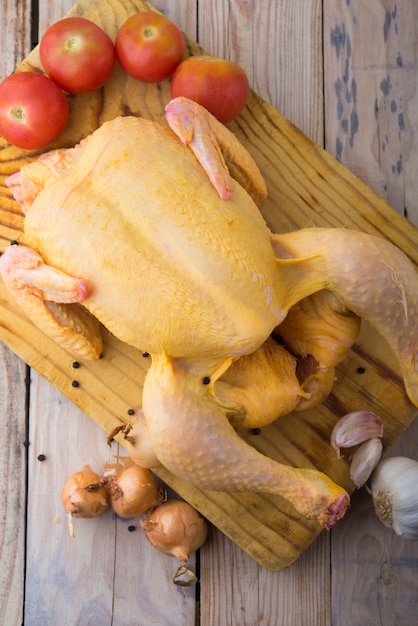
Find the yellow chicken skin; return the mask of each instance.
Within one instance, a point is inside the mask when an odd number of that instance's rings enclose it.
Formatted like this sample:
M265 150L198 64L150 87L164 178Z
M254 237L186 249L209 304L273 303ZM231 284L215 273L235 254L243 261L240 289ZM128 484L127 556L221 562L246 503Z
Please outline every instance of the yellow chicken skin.
M345 307L335 294L327 290L321 290L297 302L289 311L282 323L275 329L275 333L280 335L287 347L295 354L304 357L312 355L321 367L333 367L346 358L348 351L352 346L360 333L361 318Z
M161 463L176 474L202 488L226 491L255 491L279 495L291 502L300 513L310 519L315 519L328 530L344 513L348 504L348 494L324 474L315 470L294 468L276 462L261 454L242 440L225 417L224 407L218 402L211 385L202 385L197 377L180 363L163 355L154 357L147 376L148 382L143 391L143 408L146 419L153 446Z
M298 397L294 410L299 411L314 407L323 402L331 391L335 380L335 366L346 358L349 350L353 345L360 331L361 318L346 308L333 292L323 289L301 300L292 306L284 320L275 330L273 335L279 337L286 347L297 359L296 375L306 396Z
M311 294L323 290L329 290L341 301L341 311L347 309L374 326L386 340L397 356L408 397L414 405L418 407L418 274L403 252L387 240L364 233L342 228L311 228L281 235L273 235L273 244L279 256L286 258L291 265L287 266L286 261L278 259L278 263L290 284L297 284L294 295L290 296L292 289L290 285L289 296L296 301L305 281L309 281L310 285L305 291ZM356 320L348 336L356 332ZM325 301L326 291L317 295ZM346 323L351 324L347 317Z
M265 426L296 409L301 399L308 404L311 394L304 390L296 375L297 361L284 346L269 338L255 351L249 355L241 357L233 363L217 381L214 387L214 392L219 402L224 403L228 409L226 413L231 425L247 428L256 428Z
M43 190L26 210L25 241L41 255L45 263L82 279L89 294L83 303L108 329L125 342L155 354L163 349L174 357L240 356L256 349L286 313L275 294L277 277L275 255L270 245L266 255L269 232L255 205L240 185L231 179L232 192L227 202L221 199L191 150L183 148L178 138L169 129L142 119L129 117L117 119L104 125L88 139L62 156L67 168L48 180ZM143 304L157 302L160 313L157 321Z
M149 353L152 361L144 382L142 410L152 453L169 470L204 488L233 491L248 490L278 494L290 501L301 514L329 528L345 513L349 500L346 491L317 470L289 468L265 457L238 437L227 417L259 411L234 389L251 377L274 329L282 323L292 306L322 289L334 292L342 307L370 320L388 338L401 363L408 393L418 405L416 332L418 277L405 255L384 240L341 229L309 229L283 235L272 235L250 194L229 175L222 153L236 162L253 197L265 196L265 183L249 154L231 133L200 106L182 97L167 104L166 115L170 129L140 118L118 118L105 124L73 149L52 152L9 178L7 182L25 212L25 245L11 246L0 258L0 271L5 283L38 327L80 358L98 358L101 348L97 324L84 321L86 310L123 341ZM291 372L293 401L296 405L306 394ZM269 366L273 386L274 368Z

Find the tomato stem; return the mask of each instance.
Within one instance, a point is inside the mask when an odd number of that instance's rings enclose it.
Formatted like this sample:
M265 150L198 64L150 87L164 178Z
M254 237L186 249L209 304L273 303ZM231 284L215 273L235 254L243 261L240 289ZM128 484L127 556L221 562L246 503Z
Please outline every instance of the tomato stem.
M11 117L13 121L24 121L24 112L22 107L18 106L14 106L10 111L10 117Z
M144 38L147 39L151 38L155 36L155 29L151 27L145 27L143 31Z
M78 39L73 37L73 38L68 39L67 44L67 49L72 50L79 48L79 41Z

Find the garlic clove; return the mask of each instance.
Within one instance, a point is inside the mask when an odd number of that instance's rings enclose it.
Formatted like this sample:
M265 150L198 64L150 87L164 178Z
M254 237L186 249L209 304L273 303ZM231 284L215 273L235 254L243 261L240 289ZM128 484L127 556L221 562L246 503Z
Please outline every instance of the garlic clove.
M331 434L331 445L335 450L339 459L341 456L341 448L351 447L364 442L370 439L383 436L383 423L380 417L373 413L368 411L356 411L347 414L340 419L335 425Z
M378 437L374 437L361 444L352 457L350 468L350 476L358 488L362 487L368 480L381 458L383 447L381 439Z

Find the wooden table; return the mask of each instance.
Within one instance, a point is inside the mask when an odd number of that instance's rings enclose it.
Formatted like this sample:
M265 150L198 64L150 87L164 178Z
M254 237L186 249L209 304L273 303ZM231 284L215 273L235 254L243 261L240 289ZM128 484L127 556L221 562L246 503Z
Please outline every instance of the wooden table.
M374 514L369 497L363 489L354 495L348 515L329 533L324 532L292 566L278 573L265 570L212 526L207 542L191 564L199 573L200 584L190 588L178 588L170 581L176 565L173 559L159 554L148 544L137 524L107 516L75 524L76 538L69 537L59 493L67 476L86 462L99 469L117 450L105 447L102 430L6 348L0 345L0 417L2 429L0 500L0 604L4 626L86 625L141 626L232 625L331 626L415 626L418 622L418 542L405 542L380 524ZM417 39L418 7L416 0L367 0L311 0L252 0L156 0L155 5L212 54L234 59L244 66L254 89L412 221L418 225L418 74ZM31 13L34 4L29 0L2 3L0 34L0 77L6 76L23 59L49 25L63 16L72 7L72 0L39 0L39 10ZM417 458L418 426L415 421L389 452Z

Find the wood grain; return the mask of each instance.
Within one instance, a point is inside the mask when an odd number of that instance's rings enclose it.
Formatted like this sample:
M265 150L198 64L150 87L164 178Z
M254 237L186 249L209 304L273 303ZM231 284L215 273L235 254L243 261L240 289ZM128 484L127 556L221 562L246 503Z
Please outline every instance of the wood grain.
M355 492L347 517L330 533L322 533L290 568L277 572L267 571L213 526L208 541L201 551L201 596L195 622L205 626L246 624L292 626L388 625L415 626L418 620L416 576L418 542L392 541L391 533L377 522L365 493ZM309 37L310 26L301 23L310 16L306 3L287 28L286 19L278 19L276 27L282 30L280 39L270 27L272 4L266 0L256 6L258 21L254 30L235 21L233 27L218 19L229 12L227 5L240 6L240 15L245 15L245 8L255 9L248 0L210 0L206 12L213 11L218 18L210 24L217 30L231 30L225 51L228 57L243 48L259 67L256 79L259 93L284 94L282 79L291 86L294 103L300 101L300 114L311 129L325 125L329 130L330 119L336 117L335 103L329 101L322 114L321 108L302 97L314 75L322 73L321 59L315 67L311 61L309 46L298 37ZM113 623L119 626L149 626L155 609L157 616L170 588L162 584L158 590L153 582L161 566L160 555L154 558L152 566L139 559L128 536L129 555L124 554L125 572L120 562L115 571L115 605L121 597ZM9 506L17 492L2 481L2 494L8 492L8 500L0 499L0 510L6 507L8 528L20 530L18 539L5 543L6 532L2 517L0 533L0 561L1 569L0 600L5 624L20 624L22 613L24 518L21 508ZM10 432L10 417L21 411L25 401L24 367L10 351L3 347L0 353L0 419L3 437ZM1 75L11 71L27 52L15 53L22 37L30 40L29 31L22 23L29 24L21 0L8 1L6 17L0 26L0 64L4 68L4 58L15 59ZM31 388L31 410L48 393L52 420L64 402L66 419L86 424L86 417L55 390L43 391L50 385L41 378ZM47 542L42 551L44 578L37 583L48 603L52 603L60 581L51 577L45 562L53 564L64 557L58 545ZM157 0L156 6L181 20L197 23L196 1ZM51 438L49 463L59 454L69 469L76 452L54 439L55 431L43 430L43 443ZM378 0L356 4L357 19L369 23L370 32L374 33L376 5L381 12L383 4ZM263 56L264 43L269 36L277 48L285 35L288 43L280 48L281 73L268 72L272 56ZM418 425L416 420L398 440L404 453L416 458ZM68 0L39 0L40 12L44 14L53 9L59 19L68 8ZM83 586L83 579L78 579L71 588L75 609L79 603L85 607L89 600ZM365 137L364 150L358 148L359 158L366 160L358 175L368 184L367 154L369 150L367 134L358 132L357 144ZM332 7L335 23L344 22L348 2L324 2L324 11ZM405 180L405 193L410 205L418 207L418 190L411 180ZM14 448L7 452L12 467L20 458L24 467L25 459L17 440ZM410 50L416 49L416 36L399 28L399 37ZM292 2L277 0L277 15L292 15ZM103 432L92 424L90 442L101 449ZM412 15L414 0L397 3L397 11ZM292 122L292 100L288 97L279 108ZM143 623L133 617L143 605L147 604L149 620ZM326 71L323 78L332 93L337 75ZM104 623L85 613L78 626ZM98 576L94 563L84 563L84 576ZM2 410L9 392L17 407L9 412ZM45 418L40 410L29 418L41 428ZM131 584L131 577L144 569L147 573L138 584ZM322 47L322 33L316 30L312 48ZM50 483L50 491L61 490L60 476ZM368 104L360 97L357 105L360 116ZM209 40L219 42L223 37L216 31ZM324 49L330 46L328 30L325 34ZM328 133L329 146L335 144L336 137ZM34 610L27 598L25 607L32 615ZM32 506L38 525L41 512ZM259 71L273 84L263 84ZM400 449L398 443L389 450L390 455ZM37 498L37 493L32 486L29 498ZM206 23L200 18L199 31L203 31ZM209 0L199 0L200 15L204 4ZM394 92L403 86L398 82L392 86ZM384 184L391 186L393 179L390 175ZM32 626L46 623L26 620ZM385 3L392 12L396 3ZM293 77L285 70L294 66ZM418 162L416 156L410 155L410 162ZM124 544L125 532L117 538ZM115 523L110 515L105 524ZM185 29L193 38L196 31ZM33 462L33 470L37 471L39 463ZM386 53L379 45L379 56ZM374 119L374 133L379 132ZM356 556L361 555L361 568ZM409 129L414 138L416 129ZM369 519L363 527L365 515ZM29 527L35 527L30 518Z
M336 626L359 626L365 624L381 624L385 626L415 626L418 614L418 585L416 577L416 570L418 563L418 542L406 541L381 524L376 524L376 518L370 498L363 489L356 494L352 510L342 522L337 533L332 534L332 557L331 561L333 574L332 589L332 624ZM414 421L409 427L404 437L400 438L385 456L404 456L417 459L418 420Z
M390 200L400 213L406 213L412 222L417 223L418 185L405 174L410 169L416 171L418 160L416 106L414 90L417 78L416 21L410 19L417 7L414 2L395 3L376 0L364 4L351 0L351 2L324 2L325 118L327 149L385 198ZM415 572L418 555L418 542L405 542L376 521L371 500L363 490L352 495L352 507L343 521L331 534L331 566L332 570L331 611L333 626L391 625L414 626L418 615L416 579ZM387 454L391 456L398 454L417 458L418 423L416 419ZM392 170L397 149L407 146L406 168ZM405 133L399 134L398 104L401 100L403 110L408 112ZM351 116L358 128L351 143ZM401 69L399 53L409 60ZM353 84L357 100L352 100ZM383 142L379 151L377 137ZM390 86L390 93L382 93Z
M8 29L2 28L0 42L0 77L5 77L15 69L31 49L31 3L27 0L23 0L19 2L10 2L2 3L2 23L8 25Z
M103 517L91 520L74 520L76 538L70 537L60 498L61 489L69 475L88 462L99 474L105 462L114 462L113 454L125 454L124 449L114 444L110 450L105 442L104 431L100 428L44 378L32 370L30 436L31 443L28 472L30 478L27 518L26 621L30 624L59 623L64 625L85 624L134 626L155 623L191 626L195 624L196 602L196 588L180 590L172 584L172 577L177 565L175 560L159 554L157 567L155 549L148 543L137 519L122 520L108 511ZM74 4L68 0L62 0L61 7L44 2L41 7L39 25L39 38L51 23L62 17ZM118 358L115 354L110 374L114 385L123 375L117 366ZM94 412L100 413L107 400L105 395ZM41 464L37 459L38 453L45 454L46 460ZM77 373L68 361L70 378ZM191 557L189 567L195 570L195 558ZM122 413L126 413L128 407L124 399ZM39 546L49 546L45 552ZM133 381L134 396L137 391Z
M269 572L241 551L222 534L218 533L211 538L210 544L201 548L201 626L211 626L222 623L231 626L246 624L253 626L268 626L276 623L282 626L322 626L330 624L330 566L328 545L329 535L322 533L291 567L283 571ZM225 590L220 596L216 590Z
M274 0L252 1L239 1L214 4L208 0L199 3L199 43L210 53L233 60L244 67L255 92L281 112L286 111L286 117L312 139L323 145L323 113L322 10L322 3L318 0L307 2L300 0L286 2Z
M27 450L28 435L27 430L27 366L14 354L3 345L0 348L0 425L2 436L2 444L0 448L0 465L2 473L0 484L0 603L4 624L22 624L24 614L25 564L25 529ZM23 0L19 2L3 4L1 13L2 25L7 24L7 28L0 26L0 78L4 77L13 71L16 66L29 51L31 46L31 24L30 1Z
M7 426L2 428L2 444L0 448L0 465L3 478L0 485L0 593L3 619L5 623L16 624L21 623L23 612L25 556L25 525L17 522L25 519L26 491L26 451L27 435L26 431L25 382L26 370L25 365L3 346L0 346L0 364L7 375L0 378L0 412L2 425Z
M32 372L31 395L35 400L31 407L29 462L29 494L36 493L37 497L28 499L27 564L26 579L26 619L29 624L59 624L65 626L90 623L102 626L118 623L129 625L159 623L171 626L194 624L195 588L186 589L180 593L171 580L177 566L175 559L158 554L158 567L155 567L156 551L147 541L137 519L118 519L109 509L100 517L88 520L74 519L75 538L70 536L61 500L61 489L70 475L88 462L94 471L101 475L105 462L116 462L112 455L125 452L114 446L110 451L101 432L91 420L62 396L40 376ZM141 603L129 602L144 586L144 582L153 579L147 594L143 594ZM44 552L46 546L53 547L59 558L51 559ZM158 595L164 594L164 602L158 602ZM47 457L42 462L37 458L41 454ZM192 559L189 567L195 567ZM63 451L57 455L57 448Z
M231 127L253 153L267 181L271 197L261 206L267 220L275 230L287 230L308 225L344 225L386 236L403 249L417 264L416 229L360 181L257 95L252 94L248 107ZM251 438L251 443L278 460L322 469L351 490L346 464L337 463L329 449L329 435L336 417L351 409L358 393L365 390L353 365L364 364L374 385L365 394L370 409L384 414L389 426L384 445L389 446L413 418L416 411L407 401L391 355L370 332L365 332L350 358L339 368L337 385L327 404L305 415L291 416L264 430L259 438ZM142 356L107 336L104 357L98 364L83 366L78 374L82 383L76 391L71 386L71 359L31 328L2 293L0 299L5 317L1 337L78 406L106 429L132 405L138 406L140 386L135 391L133 381L140 380ZM251 495L239 496L202 492L162 470L164 480L195 505L215 524L264 566L271 569L280 569L292 563L319 532L319 527L302 519L279 499ZM168 84L156 87L134 85L117 71L110 83L97 94L71 100L72 114L68 130L59 138L60 145L71 145L98 125L122 110L144 115L163 122L163 103L168 100ZM146 3L124 1L114 5L106 1L98 5L81 0L73 11L74 15L84 13L114 33L117 24L112 6L116 6L119 23L135 7L147 7ZM4 246L12 234L19 239L18 215L9 193L5 191L1 202L6 217L0 228ZM25 156L15 149L3 147L1 173L18 168ZM36 51L29 56L24 67L36 67L38 61ZM115 367L119 369L118 387L115 392ZM199 49L189 40L190 51ZM388 379L384 385L378 385L383 376ZM400 405L403 409L402 418L397 417ZM295 420L298 425L297 436L294 432Z
M416 2L397 3L385 0L373 0L365 5L357 0L324 3L324 38L325 70L334 80L326 81L325 93L327 110L326 148L352 171L368 181L370 186L413 222L418 225L418 207L416 202L418 187L416 172L418 155L418 99L417 80L418 54L414 42L417 36L418 6Z

